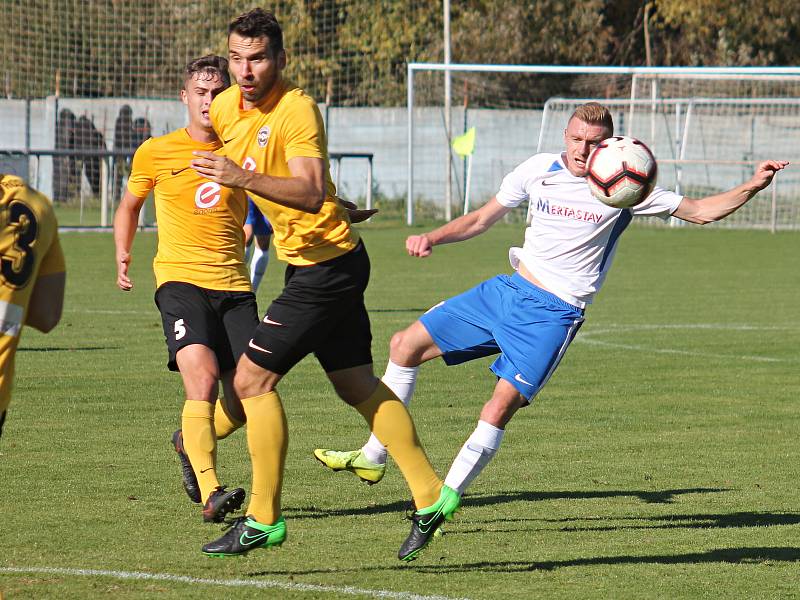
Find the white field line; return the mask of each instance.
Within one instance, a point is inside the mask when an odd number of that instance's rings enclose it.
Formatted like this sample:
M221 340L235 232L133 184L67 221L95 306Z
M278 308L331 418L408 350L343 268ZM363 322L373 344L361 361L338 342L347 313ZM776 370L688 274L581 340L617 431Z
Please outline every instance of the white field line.
M800 358L790 359L750 355L744 355L722 354L671 348L659 348L649 345L628 344L595 339L595 337L612 334L638 331L679 330L701 329L710 330L741 331L790 332L799 332L798 327L789 325L773 326L761 326L742 324L731 324L696 323L692 324L673 324L609 325L604 328L589 330L581 329L573 343L583 343L596 346L601 346L633 351L701 357L706 358L717 358L769 363L793 362L800 362ZM64 312L118 315L142 315L157 314L153 311L102 309L68 309Z
M724 354L669 348L659 348L652 345L629 344L593 339L597 336L606 336L612 334L638 331L679 330L695 330L699 329L725 331L797 332L799 328L790 326L759 326L743 324L653 324L631 325L613 325L603 328L587 331L582 329L576 338L575 342L634 351L667 354L671 354L709 358L719 358L758 362L778 363L783 362L800 362L800 357L795 359L787 359L761 356Z
M242 579L209 579L163 573L131 572L123 571L68 568L44 567L0 567L0 574L36 574L70 576L103 577L126 580L143 580L172 582L192 585L215 586L266 589L272 589L319 594L341 594L393 600L469 600L436 595L419 595L414 593L364 589L347 586L331 586L284 582L259 579L248 580Z

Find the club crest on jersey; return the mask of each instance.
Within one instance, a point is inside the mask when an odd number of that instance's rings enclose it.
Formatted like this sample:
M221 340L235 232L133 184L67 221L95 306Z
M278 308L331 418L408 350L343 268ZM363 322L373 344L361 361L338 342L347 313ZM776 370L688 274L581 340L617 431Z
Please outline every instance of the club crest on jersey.
M257 142L260 148L266 147L268 142L271 131L269 126L265 125L258 131L257 136Z
M195 210L195 214L199 214L213 208L221 200L221 189L220 185L214 182L206 182L199 186L196 191L195 198L196 207L200 210Z

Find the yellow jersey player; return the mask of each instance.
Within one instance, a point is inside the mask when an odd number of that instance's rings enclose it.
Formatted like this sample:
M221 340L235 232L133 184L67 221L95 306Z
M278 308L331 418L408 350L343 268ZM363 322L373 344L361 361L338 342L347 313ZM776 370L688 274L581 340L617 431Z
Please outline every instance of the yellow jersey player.
M28 187L22 179L9 175L0 175L0 435L10 401L15 365L15 355L23 326L28 325L45 333L53 329L61 318L66 277L64 256L59 242L57 221L50 200L42 194Z
M256 548L280 545L287 535L280 502L288 435L285 415L276 387L284 375L307 354L314 353L340 397L364 417L374 434L385 443L407 482L420 514L452 516L458 506L458 495L441 494L443 487L419 443L412 420L402 402L375 377L372 366L370 321L363 301L370 270L369 256L344 207L337 199L329 171L326 139L321 115L315 101L281 76L286 63L281 27L272 13L256 8L232 20L228 30L229 64L238 84L220 94L211 105L211 121L224 146L222 152L200 151L191 166L212 183L245 189L272 224L277 257L288 263L283 291L269 307L237 365L234 387L246 414L248 446L252 463L252 484L247 515L237 520L224 536L202 547L205 554L215 556L239 555ZM418 531L413 530L400 552L401 558L413 557L420 549Z
M127 189L115 215L114 228L119 288L129 291L133 286L128 271L139 212L149 192L154 191L159 246L153 264L157 287L155 301L161 314L168 352L168 369L180 371L186 395L182 416L182 428L173 434L173 443L182 461L184 486L191 500L203 504L204 521L221 521L227 513L240 508L246 494L242 488L228 490L218 482L216 467L216 442L240 426L245 416L235 404L232 386L234 368L258 323L258 312L244 260L244 224L247 208L245 193L206 180L188 166L194 150L214 151L222 147L209 122L208 110L213 98L230 84L226 58L206 55L187 64L181 97L188 110L189 126L144 142L135 153ZM216 403L221 380L226 400Z

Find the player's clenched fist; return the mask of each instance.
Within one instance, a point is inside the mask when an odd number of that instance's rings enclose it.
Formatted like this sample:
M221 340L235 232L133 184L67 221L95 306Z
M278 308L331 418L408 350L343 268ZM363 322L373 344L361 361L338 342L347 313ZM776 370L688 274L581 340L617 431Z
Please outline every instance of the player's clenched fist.
M424 257L429 256L432 252L432 245L429 239L426 235L422 234L423 235L413 235L408 237L406 241L406 248L410 256Z

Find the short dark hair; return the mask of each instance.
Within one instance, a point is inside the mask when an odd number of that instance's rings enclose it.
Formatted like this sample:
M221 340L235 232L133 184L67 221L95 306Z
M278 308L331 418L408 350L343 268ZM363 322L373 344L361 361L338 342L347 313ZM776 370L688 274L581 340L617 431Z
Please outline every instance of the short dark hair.
M255 8L247 12L241 14L232 21L228 27L228 38L233 33L249 38L253 38L266 37L269 42L269 47L273 57L284 49L283 42L283 35L281 27L273 13L260 8Z
M231 82L228 70L228 59L217 55L207 55L202 57L194 59L187 64L184 70L184 83L196 75L205 79L210 79L219 78L225 87L229 87Z

